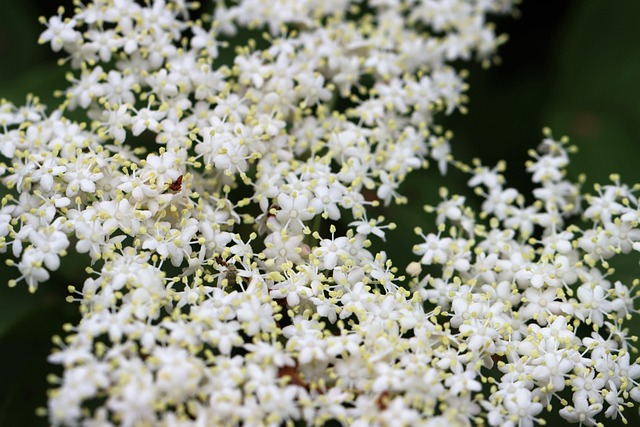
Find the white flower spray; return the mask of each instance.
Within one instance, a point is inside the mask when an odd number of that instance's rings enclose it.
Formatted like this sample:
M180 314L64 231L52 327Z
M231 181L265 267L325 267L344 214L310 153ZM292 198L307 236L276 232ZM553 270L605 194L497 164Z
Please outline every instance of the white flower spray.
M548 132L527 166L536 189L527 197L505 183L502 163L494 168L454 161L449 138L437 123L441 115L465 109L465 77L450 64L474 58L488 64L500 42L486 16L511 11L511 1L341 0L216 2L212 15L189 20L198 5L180 0L95 0L48 19L40 41L63 53L73 69L62 105L48 115L35 97L20 108L4 100L0 106L1 182L11 190L0 206L0 246L19 273L9 286L25 285L35 292L71 251L89 254L85 284L69 289L83 316L78 325L67 325L49 361L65 368L51 391L47 412L51 425L159 425L170 426L241 425L468 426L480 424L525 427L544 422L545 407L584 427L618 417L640 397L640 372L624 322L633 314L638 282L621 283L608 263L613 256L640 250L638 188L626 186L615 176L591 195L565 177L572 146ZM443 202L427 209L436 213L436 228L417 231L416 261L407 267L408 278L399 275L386 252L372 253L370 239L383 239L395 226L373 212L376 205L408 202L398 188L410 171L427 166L431 158L443 175L451 166L469 174L469 185L483 201L480 213L466 206L468 196L439 191ZM87 120L78 123L65 118L66 110L84 109Z

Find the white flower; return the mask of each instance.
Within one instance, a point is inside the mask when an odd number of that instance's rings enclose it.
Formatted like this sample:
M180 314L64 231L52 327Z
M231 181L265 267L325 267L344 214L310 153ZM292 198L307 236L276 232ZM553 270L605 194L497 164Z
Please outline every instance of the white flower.
M171 228L169 224L165 223L156 223L153 234L149 233L143 240L142 248L156 251L161 257L170 259L172 264L177 267L181 265L184 259L189 257L192 251L191 241L197 231L196 219L191 219L179 229Z
M596 425L595 415L599 414L602 410L602 403L596 403L590 404L588 400L583 398L580 398L574 401L574 406L567 406L561 409L559 413L563 418L570 422L580 423L585 426L592 426Z
M445 384L453 395L466 394L479 391L482 387L481 383L477 379L477 373L470 370L463 370L460 365L455 365L453 374L445 379Z
M560 315L565 303L561 300L559 300L556 288L550 287L548 288L528 288L524 291L523 298L523 305L520 310L520 314L527 319L535 319L541 326L545 326L550 315Z
M497 218L502 220L506 218L511 205L516 199L518 195L517 190L510 188L504 189L500 187L495 187L490 189L490 193L482 206L482 210L488 214L494 214Z
M565 375L574 368L573 362L569 359L563 357L563 354L556 354L548 353L543 356L534 360L532 363L536 366L531 373L533 379L541 386L545 388L547 392L551 391L555 392L563 390L565 386Z
M74 163L68 164L66 172L62 175L67 184L65 195L71 197L77 194L81 191L85 193L92 194L96 192L96 182L104 177L103 173L95 162L95 157L84 155L79 157Z
M533 427L538 419L535 417L542 412L543 406L540 402L536 402L532 393L527 388L518 388L516 392L506 397L504 401L504 407L508 414L512 415L518 422L518 427Z
M309 199L306 195L300 195L294 194L290 195L282 193L277 196L277 204L279 209L276 210L276 218L285 228L289 228L294 232L299 232L304 226L303 222L311 219L315 216L315 212L314 208L310 206Z
M38 288L38 283L48 280L50 276L47 270L43 266L45 260L46 254L33 248L28 248L22 253L21 260L18 264L18 269L22 275L18 280L24 279L30 290L30 291L34 291Z
M441 237L432 233L429 234L423 237L426 243L419 244L414 246L413 251L416 255L422 255L421 263L426 265L435 264L446 264L449 258L449 252L452 242L451 238L445 237Z
M577 296L581 303L575 304L575 315L582 320L588 320L598 326L602 326L604 319L604 315L610 311L611 307L611 303L606 297L605 291L602 287L595 284L582 284L577 291Z
M51 48L55 51L61 50L65 44L72 45L80 41L82 37L79 32L75 30L77 20L73 19L61 19L62 11L60 11L59 15L51 17L46 25L47 25L47 29L40 36L38 42L42 44L50 42Z

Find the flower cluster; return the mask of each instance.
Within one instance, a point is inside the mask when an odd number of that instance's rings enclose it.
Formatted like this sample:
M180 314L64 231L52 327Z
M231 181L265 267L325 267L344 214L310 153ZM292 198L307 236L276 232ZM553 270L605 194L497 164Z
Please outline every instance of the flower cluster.
M616 419L628 405L628 397L640 402L640 366L630 353L636 351L630 342L635 340L622 325L636 310L634 306L639 280L628 285L612 278L615 272L608 260L617 255L640 249L639 206L633 188L623 185L615 175L610 185L596 187L597 195L581 194L581 185L565 178L570 150L567 138L556 142L545 129L546 136L526 166L535 187L530 204L516 189L506 187L501 165L492 169L478 163L472 168L460 163L459 167L472 175L469 184L483 200L479 218L460 195L449 196L443 189L441 203L426 210L437 213L437 232L425 235L417 230L425 242L414 246L414 252L423 257L410 268L417 276L425 264L434 270L419 280L412 280L412 290L439 309L437 325L445 325L447 344L441 345L460 366L444 374L445 386L457 373L466 375L469 391L486 392L476 409L486 411L489 424L495 426L531 426L537 421L545 407L551 408L557 399L561 404L560 415L567 420L588 426L597 425L596 416L602 412L606 418ZM480 384L485 382L490 385L487 393ZM575 218L581 213L581 223ZM490 376L485 372L496 369Z
M486 16L511 10L511 0L238 1L235 5L218 2L212 14L190 19L197 5L180 0L95 0L49 19L40 41L65 54L72 69L62 105L49 115L34 96L23 106L0 103L0 152L8 161L0 165L1 182L10 190L0 206L0 250L10 252L19 277L9 282L36 291L69 251L86 255L88 277L82 286L70 286L70 301L79 305L82 321L67 327L49 361L65 367L49 397L48 416L52 425L261 425L304 424L470 426L482 421L493 426L529 426L542 419L542 409L556 407L567 420L595 426L595 416L620 417L630 398L640 402L640 367L631 356L631 338L622 324L634 311L635 283L617 281L607 259L640 249L639 209L634 190L614 180L590 196L564 177L571 147L548 134L527 167L536 186L532 201L505 184L502 167L468 166L452 158L448 135L437 123L438 116L465 109L465 76L450 63L473 58L488 63L500 42ZM443 174L451 167L471 175L469 185L483 201L479 215L466 205L466 197L441 191L443 202L426 210L437 213L436 225L413 250L420 260L406 267L410 280L400 276L386 253L371 251L371 239L381 239L396 226L374 213L376 205L407 202L398 188L410 171L427 166L431 159ZM76 122L65 117L66 110L85 110L86 121Z

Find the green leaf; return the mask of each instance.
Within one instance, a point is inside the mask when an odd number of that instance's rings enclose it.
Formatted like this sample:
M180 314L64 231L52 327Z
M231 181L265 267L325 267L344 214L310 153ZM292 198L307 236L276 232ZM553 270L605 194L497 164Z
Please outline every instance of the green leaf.
M3 82L6 78L22 73L27 67L40 59L45 48L37 44L38 33L44 29L38 22L29 1L13 1L10 6L6 5L0 15L0 59L0 78Z
M65 287L60 278L54 275L50 281L42 285L35 295L27 295L26 286L18 286L14 289L10 289L8 294L5 286L0 287L0 297L3 305L0 309L0 322L4 332L0 337L0 364L4 367L0 384L0 426L42 426L47 425L46 419L36 416L36 408L46 406L47 375L53 372L60 375L60 367L55 367L46 362L52 348L51 339L53 335L62 333L62 324L67 323L77 324L79 315L77 307L64 301ZM14 310L18 315L11 321L7 321L7 310Z
M44 63L36 67L32 67L25 72L10 79L4 80L0 80L0 98L4 98L11 101L17 105L24 105L27 94L31 93L39 97L40 101L48 107L47 111L50 112L60 103L59 99L53 96L55 90L63 89L67 87L67 83L65 80L65 69L53 63Z
M640 50L638 27L640 16L640 2L625 2L623 7L616 7L604 0L576 2L558 50L556 77L551 87L552 102L547 112L548 122L555 132L569 134L581 150L576 159L588 172L588 177L595 182L607 181L609 173L616 172L622 174L625 182L636 182L640 180L637 159L640 155L640 145L638 141L640 130Z
M26 286L18 286L15 288L9 288L4 280L0 285L0 339L18 323L28 317L30 313L36 311L40 302L36 297L28 292ZM17 271L6 272L7 268L2 268L2 277L12 277L16 275Z

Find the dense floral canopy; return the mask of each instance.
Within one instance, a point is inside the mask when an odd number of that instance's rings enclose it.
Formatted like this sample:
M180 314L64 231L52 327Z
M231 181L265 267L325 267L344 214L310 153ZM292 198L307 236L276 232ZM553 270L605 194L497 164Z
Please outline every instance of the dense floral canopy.
M0 175L9 192L0 209L0 248L10 254L18 276L8 284L37 289L72 251L88 255L86 282L69 290L83 317L79 324L69 325L49 360L65 368L49 397L48 418L52 425L272 425L293 424L469 426L483 422L493 426L532 426L551 408L567 420L589 426L601 419L621 416L630 400L640 401L640 366L634 360L624 322L635 310L636 284L617 281L608 259L640 249L639 210L635 191L615 177L590 195L564 175L573 147L548 132L527 166L536 189L528 196L506 185L502 165L464 164L452 156L451 135L438 124L441 116L465 109L465 75L454 67L461 61L479 60L488 65L504 38L496 35L487 17L512 10L510 0L258 1L220 2L193 20L196 5L180 1L95 0L48 19L40 40L63 54L73 70L61 105L50 113L32 96L23 107L4 101L0 107ZM407 174L434 162L442 175L453 168L469 175L469 195L456 195L440 189L441 202L426 209L437 216L432 230L416 229L415 260L402 275L392 263L393 253L371 251L371 239L383 240L396 226L375 213L376 206L408 202L399 188ZM69 111L84 111L85 121L67 119ZM482 199L479 213L467 204L472 196Z

